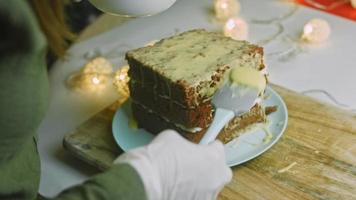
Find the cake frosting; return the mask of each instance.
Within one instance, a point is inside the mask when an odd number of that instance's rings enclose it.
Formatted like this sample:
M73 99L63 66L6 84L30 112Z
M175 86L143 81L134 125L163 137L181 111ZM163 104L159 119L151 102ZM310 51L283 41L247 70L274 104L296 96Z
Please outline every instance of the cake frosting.
M234 67L239 67L254 68L260 70L264 69L262 48L251 44L246 41L240 41L232 40L219 33L211 32L207 32L203 30L194 30L168 38L156 42L154 46L140 48L127 53L128 56L140 61L144 66L150 66L151 69L165 77L171 82L181 81L190 86L195 87L195 92L199 94L201 97L209 99L220 86L226 77L224 76L214 80L214 75L217 75L222 69L230 70Z
M233 86L243 86L258 90L259 93L261 93L265 90L267 82L266 77L262 72L253 68L243 67L235 67L231 70L230 75L230 82L231 82Z
M130 67L129 73L130 79L129 84L133 115L137 121L139 127L155 134L165 129L174 129L193 142L198 142L211 124L214 114L214 107L211 102L212 97L220 87L228 81L232 81L239 85L243 85L258 90L263 94L266 84L267 71L263 61L263 48L245 41L236 41L219 33L202 30L192 30L158 41L152 45L132 50L126 53L126 58ZM264 122L266 118L264 107L260 105L262 97L259 95L250 111L234 118L230 122L220 133L218 138L225 143L238 136L238 131L252 124Z

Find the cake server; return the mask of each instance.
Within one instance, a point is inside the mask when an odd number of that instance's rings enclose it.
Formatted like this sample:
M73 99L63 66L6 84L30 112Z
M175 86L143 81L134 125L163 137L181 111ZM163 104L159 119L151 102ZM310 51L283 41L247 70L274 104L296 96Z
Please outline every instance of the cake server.
M215 139L221 130L231 119L244 113L249 112L251 108L255 105L259 92L257 89L240 85L241 86L232 85L228 83L222 86L213 96L212 102L215 107L215 114L212 123L203 137L198 144L207 144L215 140Z

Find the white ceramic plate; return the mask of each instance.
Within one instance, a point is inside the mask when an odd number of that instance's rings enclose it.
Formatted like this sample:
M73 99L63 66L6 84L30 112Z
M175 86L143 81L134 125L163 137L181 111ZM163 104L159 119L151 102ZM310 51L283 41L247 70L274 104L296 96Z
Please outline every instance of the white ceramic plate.
M278 107L277 111L269 115L268 116L268 124L267 126L271 135L271 139L265 141L267 134L263 128L259 126L248 131L238 138L225 145L226 161L229 166L234 166L243 163L260 155L270 148L279 140L286 128L288 119L288 114L286 106L281 97L271 88L268 86L265 94L266 98L263 102L263 106L270 106L277 105ZM113 135L117 144L125 151L148 144L154 137L154 135L142 129L133 129L128 126L128 122L131 111L128 103L124 103L116 112L113 121Z

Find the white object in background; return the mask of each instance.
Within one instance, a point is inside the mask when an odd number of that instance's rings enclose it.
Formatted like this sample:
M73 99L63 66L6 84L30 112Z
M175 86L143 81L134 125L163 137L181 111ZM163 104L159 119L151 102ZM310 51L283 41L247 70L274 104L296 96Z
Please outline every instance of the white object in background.
M248 25L244 20L236 17L228 19L224 26L224 35L228 37L230 37L235 40L246 40L248 37Z
M303 32L302 39L308 42L313 43L318 43L326 41L329 38L331 31L329 24L326 20L315 18L306 23L304 27Z
M215 0L214 3L214 9L216 18L223 21L235 16L238 14L241 8L241 7L240 3L236 0Z
M351 3L352 7L356 9L356 0L351 0Z
M130 17L143 16L148 16L156 14L161 12L167 9L172 6L175 2L177 0L89 0L93 5L104 12L115 15L126 16Z
M224 146L220 141L216 141L208 145L197 145L186 140L176 132L171 130L167 130L160 133L149 145L134 149L120 156L113 162L117 164L124 163L130 164L139 173L145 188L148 200L156 200L161 199L165 200L172 199L216 199L218 194L225 184L227 184L232 178L232 172L225 162L225 157Z

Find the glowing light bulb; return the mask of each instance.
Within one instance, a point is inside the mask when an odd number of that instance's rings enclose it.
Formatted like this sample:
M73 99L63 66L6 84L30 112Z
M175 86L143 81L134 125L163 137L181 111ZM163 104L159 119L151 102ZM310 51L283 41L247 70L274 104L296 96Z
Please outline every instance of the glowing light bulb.
M120 74L118 78L118 79L123 81L126 77L125 75L121 74Z
M96 57L87 63L78 71L70 75L67 79L67 86L72 89L79 89L83 91L99 92L106 88L107 84L111 82L113 74L113 70L112 65L110 61L103 57Z
M110 61L103 57L96 57L85 65L82 70L82 73L87 74L92 73L107 74L111 74L113 71L112 65Z
M110 79L110 75L113 73L113 69L112 65L110 61L103 57L96 57L85 65L81 71L82 77L82 87L90 88L92 87L99 88L98 86L106 83ZM91 83L92 86L90 86Z
M322 19L317 19L317 18L311 20L304 25L303 33L301 39L302 37L302 40L312 43L319 43L324 41L328 39L330 35L331 31L330 27L327 21L326 21Z
M216 18L223 21L235 16L239 13L241 7L239 2L236 0L215 0L214 3L214 7Z
M121 67L115 72L115 76L114 81L113 83L116 88L118 93L121 95L125 96L129 96L129 92L128 83L130 79L128 75L129 66L127 65Z
M224 35L233 39L238 40L246 40L248 37L248 25L243 19L234 17L236 18L232 18L228 19L224 26Z
M356 9L356 0L351 0L351 3L352 7Z
M92 77L92 82L95 86L96 85L100 84L101 81L100 80L97 76L93 76L95 77Z

